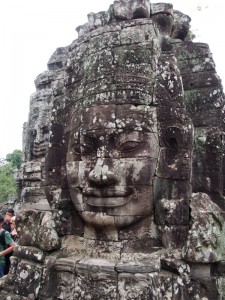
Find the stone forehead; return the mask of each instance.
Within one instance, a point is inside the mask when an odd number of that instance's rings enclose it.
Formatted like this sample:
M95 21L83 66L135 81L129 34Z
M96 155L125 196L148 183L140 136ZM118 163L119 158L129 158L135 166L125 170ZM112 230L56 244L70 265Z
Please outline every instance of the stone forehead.
M80 108L79 110L75 111L71 120L70 130L87 130L110 129L116 129L120 130L127 129L131 128L133 130L142 131L146 131L157 132L157 116L156 107L152 107L143 105L138 105L138 106L127 104L122 105L104 105L85 108Z
M165 3L150 4L150 0L130 0L128 1L114 1L108 11L88 14L88 22L77 29L78 33L78 38L67 48L68 52L68 58L66 64L66 75L65 80L70 107L87 107L95 105L116 104L137 104L152 105L154 100L154 88L157 83L157 77L159 69L159 58L162 52L162 41L165 35L172 35L172 31L174 19L173 5ZM187 23L188 18L184 18L185 15L176 13L176 24L186 22ZM165 23L166 28L162 29L161 23Z
M71 102L76 106L89 106L95 104L99 105L104 104L119 104L128 103L151 104L152 100L153 91L156 79L157 62L157 58L159 54L159 43L150 21L151 33L146 33L149 37L148 43L144 41L145 38L137 44L126 45L121 43L121 39L134 35L132 39L136 40L135 35L140 36L137 28L125 28L126 32L123 37L123 30L118 32L116 36L110 32L109 34L103 33L89 41L88 46L81 47L79 44L75 50L71 50L67 64L67 85L70 87L68 95Z
M137 104L152 105L154 96L154 88L156 84L158 68L158 60L161 54L162 38L164 34L159 25L159 15L166 19L166 25L169 28L167 34L172 32L173 14L173 5L164 3L150 4L149 0L138 1L130 0L128 1L114 1L108 11L88 14L88 22L77 29L78 33L78 39L73 42L68 48L68 58L66 64L66 76L65 83L68 88L68 93L69 105L75 108L80 107L88 107L94 105L117 104ZM178 15L176 13L176 21L179 21ZM179 18L182 22L182 13Z

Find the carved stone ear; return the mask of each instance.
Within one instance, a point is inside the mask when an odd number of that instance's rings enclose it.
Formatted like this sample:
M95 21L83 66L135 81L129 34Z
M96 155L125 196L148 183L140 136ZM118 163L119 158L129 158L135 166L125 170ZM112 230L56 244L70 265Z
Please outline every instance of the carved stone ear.
M166 129L164 134L163 137L163 141L166 149L166 157L165 157L167 165L173 164L176 159L178 159L179 154L181 151L183 147L183 137L181 129L177 127L170 127Z
M183 164L185 161L185 153L184 144L183 133L182 129L178 127L172 126L165 129L163 136L163 142L164 146L160 152L157 170L157 176L162 178L179 179L187 179L188 173L184 175Z

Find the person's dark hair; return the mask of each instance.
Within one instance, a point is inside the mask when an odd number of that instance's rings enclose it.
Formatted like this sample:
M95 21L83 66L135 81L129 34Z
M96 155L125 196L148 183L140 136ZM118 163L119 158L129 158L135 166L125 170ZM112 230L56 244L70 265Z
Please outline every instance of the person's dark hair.
M7 210L7 213L9 213L13 215L14 217L14 210L10 208L10 209Z
M1 214L0 217L0 223L4 222L4 218Z

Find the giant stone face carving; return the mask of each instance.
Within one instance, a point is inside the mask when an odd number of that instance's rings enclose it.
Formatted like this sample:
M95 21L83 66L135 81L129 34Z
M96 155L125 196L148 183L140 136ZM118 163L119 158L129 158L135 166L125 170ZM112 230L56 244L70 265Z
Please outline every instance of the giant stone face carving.
M224 243L225 226L224 217L224 96L211 54L207 45L190 41L188 35L190 18L178 11L174 11L172 5L163 3L152 4L147 0L115 0L107 12L89 13L87 23L77 29L79 38L66 48L58 48L48 63L49 71L40 74L36 81L37 91L32 98L29 119L25 129L26 135L24 149L25 162L21 174L21 210L17 216L20 240L13 259L10 273L2 283L0 297L43 299L109 299L158 299L224 299L224 262L225 258ZM36 209L26 211L24 203L33 201ZM49 207L43 206L43 200L48 201ZM39 275L33 279L32 269Z
M157 160L159 153L159 145L157 129L156 108L142 105L138 106L124 104L119 107L115 105L105 105L94 107L86 108L79 111L79 115L75 114L71 124L74 129L70 132L67 168L67 176L71 197L75 207L85 221L97 226L114 226L119 227L132 224L132 223L149 215L153 215L153 177L156 170Z
M155 30L153 21L145 19L146 23L132 23L129 27L125 23L112 34L110 25L101 35L101 42L93 33L88 43L74 44L71 48L71 56L67 63L67 105L69 109L65 130L69 136L66 171L70 195L75 208L86 223L95 227L112 227L121 228L135 223L148 217L148 224L154 220L154 208L160 204L155 203L154 192L157 178L181 179L188 182L190 173L191 151L191 135L192 127L184 109L182 85L175 57L170 53L166 54L164 59L160 57L161 49L160 31ZM137 4L130 1L125 4L121 2L115 1L114 6L114 13L118 18L128 19L140 12L140 17L148 11L146 2ZM170 6L155 6L156 13L163 9L170 10ZM187 214L184 219L188 220L188 209L184 208ZM81 27L78 34L82 34ZM92 14L92 23L95 19Z

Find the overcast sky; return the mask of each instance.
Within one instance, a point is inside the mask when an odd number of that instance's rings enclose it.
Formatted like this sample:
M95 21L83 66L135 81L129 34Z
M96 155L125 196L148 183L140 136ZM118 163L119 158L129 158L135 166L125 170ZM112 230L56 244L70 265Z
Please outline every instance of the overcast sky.
M22 127L24 122L28 120L29 103L30 95L35 92L34 81L37 75L46 70L48 60L57 47L69 45L77 36L75 28L87 21L87 14L90 12L97 12L103 10L107 10L113 0L32 0L8 0L0 2L0 27L1 45L0 49L1 65L1 85L0 134L0 158L4 158L8 152L9 153L16 149L22 149ZM192 29L197 36L196 41L205 42L209 44L216 64L218 74L225 84L225 73L224 69L225 65L223 54L225 50L225 36L223 32L224 6L223 0L190 0L188 1L180 0L167 1L173 4L175 8L191 16L192 20ZM197 10L200 3L202 10ZM156 3L160 1L150 1Z

